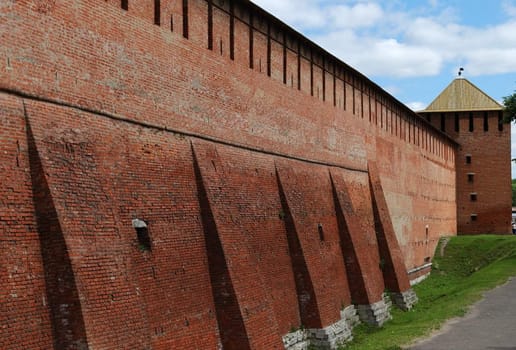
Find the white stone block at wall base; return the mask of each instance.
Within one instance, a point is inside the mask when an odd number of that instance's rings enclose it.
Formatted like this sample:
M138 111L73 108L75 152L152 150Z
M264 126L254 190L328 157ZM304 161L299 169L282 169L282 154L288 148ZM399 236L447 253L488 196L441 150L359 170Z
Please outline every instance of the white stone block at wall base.
M413 289L409 289L409 290L399 293L391 293L391 297L396 306L405 311L406 311L410 310L418 301L418 297Z
M336 349L340 345L351 340L352 336L351 330L348 325L347 320L342 319L337 322L327 327L320 329L309 329L310 345L317 349L326 350L326 349L331 350Z
M291 332L282 337L283 343L286 350L308 350L310 343L308 339L308 331L304 329L300 329L296 331Z
M391 319L390 308L388 304L383 299L375 303L366 305L358 305L357 307L359 315L361 321L369 324L380 327L387 321Z
M420 283L430 276L430 272L426 274L418 277L414 279L410 280L410 285L412 286L416 285Z
M354 305L351 305L340 311L341 318L342 319L331 325L321 329L302 329L286 334L283 338L283 343L286 350L306 350L310 349L331 350L337 349L341 345L352 340L352 327L360 322Z
M342 309L340 313L341 319L346 320L347 323L349 328L352 329L357 325L360 323L360 319L358 315L357 310L354 305L350 305L343 309Z

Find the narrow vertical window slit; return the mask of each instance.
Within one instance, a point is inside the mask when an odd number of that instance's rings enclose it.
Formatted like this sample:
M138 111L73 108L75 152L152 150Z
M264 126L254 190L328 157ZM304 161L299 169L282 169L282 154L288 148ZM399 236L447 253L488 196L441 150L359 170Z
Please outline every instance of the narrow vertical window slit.
M208 29L207 27L208 32L207 35L208 43L208 48L209 50L213 50L213 5L212 0L208 0L207 15Z
M347 108L347 104L346 97L347 99L346 86L346 77L344 73L343 80L343 109L346 110Z
M363 90L364 88L363 83L361 83L360 92L360 96L361 112L361 117L363 120L364 116L364 94Z
M301 47L300 42L298 42L297 49L297 80L298 90L301 90Z
M325 101L326 99L326 70L325 66L326 66L324 57L323 56L322 63L322 100Z
M249 15L249 68L252 69L254 68L254 56L253 52L254 46L254 39L253 20L253 15L251 12Z
M353 75L352 82L352 95L353 111L353 115L357 114L356 113L355 96L356 95L355 90L355 78Z
M284 31L283 36L283 83L286 84L287 84L287 50L286 35Z
M310 86L311 96L314 96L314 87L313 62L313 53L311 49L310 51Z
M334 107L337 106L336 89L336 74L335 63L333 63L333 103Z
M154 0L154 24L159 26L161 23L161 7L160 0Z
M189 38L189 29L188 10L188 0L183 0L183 37L187 39Z
M230 0L230 24L229 33L230 39L229 37L230 43L229 42L230 49L229 47L230 53L230 59L234 61L235 53L235 40L234 36L235 28L234 4L233 0Z
M270 23L268 23L267 28L267 74L270 78L271 74L271 44L272 46L271 39L271 28Z

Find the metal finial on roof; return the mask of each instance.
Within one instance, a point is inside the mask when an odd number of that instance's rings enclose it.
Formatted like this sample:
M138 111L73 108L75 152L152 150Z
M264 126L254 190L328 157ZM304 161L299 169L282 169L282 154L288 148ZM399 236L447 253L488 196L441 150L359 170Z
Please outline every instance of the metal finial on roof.
M460 77L461 76L463 71L464 71L464 68L462 67L459 68L458 76Z

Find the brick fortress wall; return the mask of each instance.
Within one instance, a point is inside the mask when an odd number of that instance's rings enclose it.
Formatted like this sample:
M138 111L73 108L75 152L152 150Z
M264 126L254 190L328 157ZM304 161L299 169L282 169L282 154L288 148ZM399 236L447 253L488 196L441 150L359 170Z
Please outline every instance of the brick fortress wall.
M0 157L3 176L0 215L2 253L0 278L7 287L2 290L0 347L10 349L42 348L75 348L86 344L92 348L217 348L282 348L281 336L302 326L320 330L341 320L340 309L351 304L372 305L381 301L386 284L399 293L407 289L399 272L421 266L431 256L440 235L455 234L455 144L363 76L246 1L86 1L8 1L0 5L2 48ZM401 254L393 255L378 229L381 220L374 213L385 213L387 208ZM374 210L369 163L375 163L385 202L381 210ZM136 218L147 221L151 247L142 247L131 221Z

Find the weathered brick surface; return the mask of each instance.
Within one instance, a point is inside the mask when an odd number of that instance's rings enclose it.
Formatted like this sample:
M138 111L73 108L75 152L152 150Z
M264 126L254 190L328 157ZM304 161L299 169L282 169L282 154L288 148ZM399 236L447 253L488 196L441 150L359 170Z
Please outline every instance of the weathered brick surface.
M135 126L121 125L107 119L48 104L28 102L27 109L36 144L59 220L79 292L88 340L91 347L108 348L130 348L137 344L142 347L165 348L175 347L212 348L217 344L215 312L211 293L203 231L200 221L197 191L189 142L183 139ZM152 242L151 251L140 251L131 222L136 217L148 222ZM53 119L47 120L40 115L50 115Z
M336 217L331 185L328 168L298 164L290 162L278 162L277 169L284 203L287 225L292 225L290 235L296 235L290 238L293 242L292 246L297 245L292 254L302 254L299 264L303 263L307 266L296 266L295 270L298 286L298 292L300 299L300 311L304 326L310 328L324 328L340 319L339 309L351 303L344 261L340 244L339 229ZM326 271L322 275L317 271Z
M45 282L45 274L41 251L42 247L35 217L29 159L26 124L21 99L6 95L0 93L0 172L0 280L2 284L0 291L0 349L48 349L53 347L52 329Z
M60 339L68 344L86 339L91 348L216 348L223 343L240 349L281 346L281 336L304 323L323 329L340 320L339 310L351 302L346 268L334 191L346 185L354 211L371 234L372 207L367 188L367 162L376 160L393 226L408 269L423 265L433 251L439 235L456 233L454 143L423 122L373 83L248 2L213 1L211 8L205 0L160 0L159 25L155 24L155 1L128 1L128 10L121 9L121 1L5 1L0 3L0 78L2 197L0 223L2 232L1 281L8 286L1 294L0 343L5 349L48 348ZM363 247L360 239L347 242L357 245L357 259L370 260L370 272L361 275L368 304L380 300L384 286L376 250L375 237L369 234ZM194 162L191 143L214 150L225 177L217 175L207 157ZM151 251L140 251L132 219L146 220L151 240ZM63 275L69 280L63 293L76 311L70 320L55 288ZM26 104L33 142L30 153L21 100ZM51 327L70 321L59 336ZM319 237L318 223L322 223L323 242ZM245 337L240 344L226 341ZM52 232L52 240L41 243Z
M67 248L64 234L51 193L45 170L42 164L40 153L36 145L30 121L27 126L28 149L32 182L35 213L40 240L42 258L45 271L45 279L46 291L53 329L54 347L67 349L78 348L85 348L88 344L86 334L80 298L77 286L77 280L71 264L70 252Z
M376 138L376 161L393 226L408 270L425 264L432 256L441 235L454 235L456 231L455 170L455 153L450 149L444 153L445 159L441 162L441 157L434 153L429 151L420 156L410 151L420 147L424 149L433 149L433 141L423 133L416 132L416 145L403 142L394 138Z
M366 173L349 173L340 171L332 168L331 175L333 194L337 212L336 216L339 226L340 242L348 275L352 298L354 304L365 305L373 304L381 300L384 289L384 283L382 273L380 269L380 259L376 235L368 181Z
M247 347L254 349L264 348L273 349L280 349L282 345L277 317L281 319L281 332L286 333L298 319L293 277L290 268L284 227L278 215L281 209L276 184L269 159L268 170L266 160L261 165L258 159L249 164L245 159L251 159L235 152L220 155L223 151L212 145L194 143L194 152L216 229L205 234L218 235L227 266L229 279L235 294L237 308L230 310L222 310L225 317L241 320L246 333L233 336L228 323L224 324L227 332L222 340L225 348L236 349L248 342ZM225 307L218 302L217 308ZM256 192L259 187L262 191Z
M380 263L384 278L385 285L390 291L399 293L407 291L410 287L407 272L401 252L395 234L386 201L381 182L375 162L370 162L368 167L369 171L369 177L373 207L376 234L380 255Z

